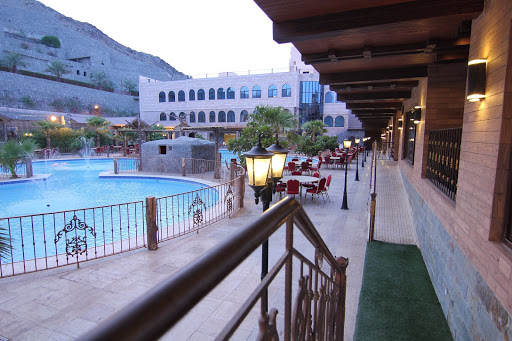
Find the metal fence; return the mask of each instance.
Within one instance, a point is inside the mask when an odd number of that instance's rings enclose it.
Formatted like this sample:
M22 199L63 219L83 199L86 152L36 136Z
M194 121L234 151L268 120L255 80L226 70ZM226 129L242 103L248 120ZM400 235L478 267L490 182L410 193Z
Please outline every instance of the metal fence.
M151 220L146 203L141 201L90 208L15 217L0 218L0 226L4 228L10 242L10 251L6 258L0 260L0 278L73 264L79 266L81 262L129 251L148 246L148 239L158 239L159 242L177 237L192 232L231 216L243 206L244 186L243 168L232 169L232 180L225 183L189 192L156 199L156 206L152 210L157 212L156 219ZM151 221L157 227L158 235L148 235L148 225Z
M451 129L432 130L429 132L428 153L426 173L426 177L438 188L450 198L455 201L457 189L460 149L462 132L462 128L453 128Z

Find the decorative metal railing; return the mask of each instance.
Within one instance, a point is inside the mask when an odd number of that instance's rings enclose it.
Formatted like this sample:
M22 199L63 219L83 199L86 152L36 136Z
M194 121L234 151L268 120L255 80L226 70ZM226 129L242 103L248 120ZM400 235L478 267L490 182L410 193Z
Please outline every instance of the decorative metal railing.
M230 216L243 207L244 183L243 169L233 167L232 180L225 183L189 192L156 199L156 207L150 207L150 211L158 213L153 217L148 217L148 205L142 201L90 208L15 217L0 218L0 226L4 228L10 240L10 252L5 259L0 259L0 278L73 264L79 266L81 262L129 251L148 246L148 239L163 241L196 231ZM154 235L149 235L147 226L155 226Z
M455 201L457 189L460 149L462 132L462 128L452 128L450 129L432 130L429 132L428 153L426 173L426 177L438 188L450 198Z
M347 259L342 257L336 259L329 250L300 204L293 198L287 197L269 209L261 216L193 262L124 308L95 329L82 336L82 340L156 340L174 326L180 328L180 320L196 305L200 306L205 297L268 239L281 228L285 229L286 240L284 245L273 245L271 249L277 262L251 293L247 293L245 302L233 306L233 314L215 340L229 340L240 326L259 326L259 335L253 338L259 340L279 340L281 335L284 340L342 340L344 331ZM264 299L268 295L270 311L265 311Z
M379 159L390 159L390 160L394 159L394 142L378 142L377 145L376 153L376 157Z

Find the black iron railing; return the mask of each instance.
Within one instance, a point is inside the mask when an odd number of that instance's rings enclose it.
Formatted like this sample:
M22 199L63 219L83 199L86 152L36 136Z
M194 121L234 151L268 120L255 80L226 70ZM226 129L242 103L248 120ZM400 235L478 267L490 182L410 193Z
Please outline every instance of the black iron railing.
M432 183L455 202L456 195L459 165L460 147L461 142L462 128L450 128L452 129L430 130L429 135L428 152L426 176Z

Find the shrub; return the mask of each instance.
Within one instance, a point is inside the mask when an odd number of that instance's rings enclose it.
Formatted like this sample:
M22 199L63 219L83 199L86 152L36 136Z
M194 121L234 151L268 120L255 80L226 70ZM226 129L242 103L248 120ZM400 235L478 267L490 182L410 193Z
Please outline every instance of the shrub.
M23 103L26 108L34 108L35 106L35 102L33 100L30 96L25 96L21 98L21 102Z
M60 40L55 36L47 35L43 37L42 36L41 43L49 47L58 48L60 48L61 45Z
M28 43L21 43L21 47L26 50L28 50L30 47Z
M54 110L60 112L64 112L65 107L64 103L62 99L54 99L53 101L49 103L50 106L54 108Z

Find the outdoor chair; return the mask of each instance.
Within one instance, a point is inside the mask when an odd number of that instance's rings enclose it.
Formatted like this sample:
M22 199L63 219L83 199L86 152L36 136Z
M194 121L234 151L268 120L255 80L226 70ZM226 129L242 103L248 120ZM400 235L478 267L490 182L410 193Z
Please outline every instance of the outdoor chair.
M310 171L310 167L309 162L308 162L305 161L301 163L301 172L305 173L309 173Z
M322 178L319 183L319 185L312 188L310 188L306 190L305 199L307 199L307 195L309 192L312 196L312 202L314 199L315 194L318 198L319 195L323 195L322 196L325 204L325 199L324 195L325 191L326 178ZM318 204L318 200L317 198L317 202Z
M327 168L330 168L328 167L332 164L331 161L330 156L325 156L325 163Z
M320 173L320 169L322 164L322 160L320 158L320 160L315 168L313 165L310 169L311 172L316 172Z
M296 171L292 171L291 174L293 176L301 176L302 174L303 173L299 170L294 170Z
M316 186L314 183L304 183L300 185L303 187L310 188L312 188ZM311 176L318 178L320 177L319 173L317 172L316 172Z
M326 184L325 186L324 193L327 197L330 203L330 198L328 193L330 186L332 178L332 175L329 175L327 178Z
M276 186L275 191L276 195L278 193L279 195L280 200L281 198L283 193L286 192L287 186L288 185L281 183L283 182L279 182Z
M293 195L295 198L295 195L299 195L299 203L300 201L300 183L298 180L292 179L288 181L286 187L286 194L289 195Z
M294 162L290 162L289 161L288 166L287 168L289 172L292 172L296 170L296 166Z

